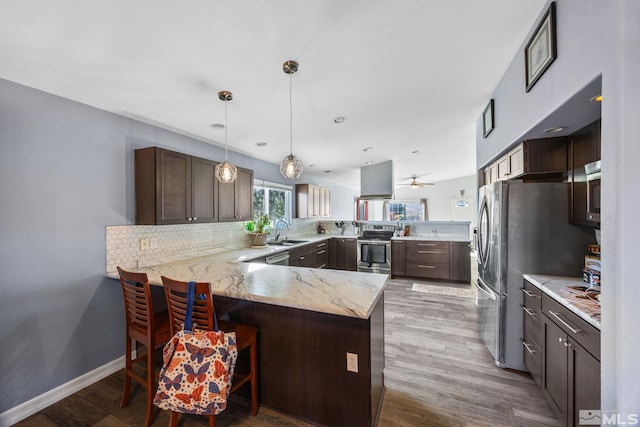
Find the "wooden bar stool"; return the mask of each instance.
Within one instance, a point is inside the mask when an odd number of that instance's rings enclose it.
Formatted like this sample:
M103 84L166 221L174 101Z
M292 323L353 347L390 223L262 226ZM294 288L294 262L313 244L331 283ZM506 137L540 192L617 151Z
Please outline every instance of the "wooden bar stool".
M151 426L154 416L154 408L153 401L155 396L157 376L155 372L155 352L156 348L165 344L171 337L169 318L169 314L167 310L154 314L150 289L147 274L130 272L117 267L123 292L126 318L125 383L121 405L121 409L128 405L132 383L132 379L147 389L147 400L145 420L145 427ZM140 343L146 347L146 354L138 355L133 361L131 357L132 349L132 339ZM146 378L133 371L134 363L146 361Z
M235 332L238 351L249 350L250 363L249 372L245 373L234 372L234 378L230 393L234 392L245 383L250 382L251 388L251 405L252 415L256 416L258 411L257 390L257 328L233 322L218 320L219 330L226 332ZM172 336L183 328L186 311L187 301L186 295L188 287L188 282L178 281L162 276L162 280L169 310L170 326ZM195 298L193 306L192 317L193 327L203 330L214 330L214 322L215 310L209 282L197 282L195 288L195 293L205 295L204 299ZM175 427L177 424L179 413L171 411L170 426ZM215 427L215 415L209 415L209 427Z

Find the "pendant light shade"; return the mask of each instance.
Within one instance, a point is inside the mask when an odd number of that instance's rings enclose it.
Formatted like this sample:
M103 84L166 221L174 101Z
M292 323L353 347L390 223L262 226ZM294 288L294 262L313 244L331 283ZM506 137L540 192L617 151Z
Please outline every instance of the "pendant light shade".
M224 101L225 105L225 161L216 165L215 170L215 175L218 180L223 183L231 183L235 181L237 176L237 167L227 161L227 102L233 99L232 93L228 91L222 91L218 93L218 95L220 100Z
M281 161L280 168L281 173L285 178L297 180L301 175L303 171L303 162L295 157L292 152L292 139L293 118L292 95L292 76L298 69L298 63L294 61L286 61L283 65L283 71L287 74L289 74L290 80L290 96L289 100L290 106L290 154Z

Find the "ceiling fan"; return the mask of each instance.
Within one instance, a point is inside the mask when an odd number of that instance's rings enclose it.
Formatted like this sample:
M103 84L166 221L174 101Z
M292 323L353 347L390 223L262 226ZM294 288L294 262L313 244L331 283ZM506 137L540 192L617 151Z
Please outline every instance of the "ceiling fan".
M421 187L430 185L434 185L433 183L419 182L417 178L428 175L429 174L425 174L421 175L412 175L411 177L403 178L398 179L402 181L407 180L411 180L411 182L398 184L400 186L408 186L413 189L421 188Z

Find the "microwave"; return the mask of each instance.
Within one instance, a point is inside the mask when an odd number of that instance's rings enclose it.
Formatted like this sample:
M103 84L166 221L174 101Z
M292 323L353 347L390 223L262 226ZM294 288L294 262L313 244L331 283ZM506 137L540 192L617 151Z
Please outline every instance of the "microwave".
M601 161L596 161L585 165L587 197L587 219L596 222L600 222L601 205Z

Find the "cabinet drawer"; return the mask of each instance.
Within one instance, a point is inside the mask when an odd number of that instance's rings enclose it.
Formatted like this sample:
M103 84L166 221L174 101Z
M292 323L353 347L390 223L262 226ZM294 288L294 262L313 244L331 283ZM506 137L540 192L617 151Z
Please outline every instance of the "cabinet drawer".
M439 249L420 248L420 249L413 251L406 250L406 262L427 263L431 264L436 263L449 263L449 253L448 248L446 251Z
M523 286L522 293L523 291L523 306L537 314L541 314L541 303L542 291L534 285L525 280Z
M544 325L542 317L540 313L537 313L523 305L524 330L524 334L527 340L533 340L539 346L541 346L543 339L542 334L543 336Z
M600 359L600 331L582 319L565 307L544 293L542 296L542 310L545 316L547 317L565 332L575 341L583 347L599 361Z
M321 247L309 255L313 255L314 268L327 268L329 260L328 253L328 249L325 247ZM323 245L326 246L326 243Z
M406 248L407 252L412 252L420 250L434 250L447 251L448 253L449 247L449 241L428 241L406 240Z
M535 342L529 339L525 333L525 337L522 343L524 348L523 350L524 356L524 363L537 385L541 386L542 372L542 352L540 346Z
M424 277L445 279L449 278L449 263L429 263L419 262L411 263L407 262L406 267L406 274L409 276Z

